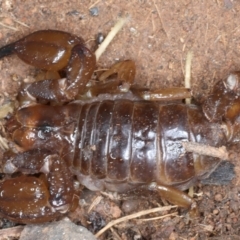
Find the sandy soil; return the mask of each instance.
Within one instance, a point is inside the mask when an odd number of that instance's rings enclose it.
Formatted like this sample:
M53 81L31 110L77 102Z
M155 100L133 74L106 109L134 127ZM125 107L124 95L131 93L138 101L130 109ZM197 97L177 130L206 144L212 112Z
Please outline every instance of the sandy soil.
M97 46L96 39L97 34L101 33L105 36L121 15L129 14L129 20L101 58L98 63L99 68L105 68L120 60L131 59L135 61L137 67L136 84L153 88L184 85L185 65L186 56L189 51L193 52L191 84L194 96L198 99L205 98L215 82L225 78L230 72L240 70L240 63L239 59L240 51L240 2L233 0L196 1L184 0L163 1L155 0L114 1L110 0L79 1L75 0L69 1L61 0L57 1L37 0L22 1L18 0L1 0L0 5L0 47L36 30L45 29L55 29L67 31L83 37L90 49L95 50ZM160 220L143 222L131 221L119 225L108 231L101 239L240 239L240 178L240 165L236 162L236 177L231 184L224 186L196 186L195 191L201 217L192 220L185 213ZM35 74L33 68L25 65L14 56L0 60L1 73L0 78L0 105L7 99L14 99L21 82L31 80ZM77 213L82 216L79 221L93 231L98 231L106 222L132 212L132 209L126 211L126 196L123 200L113 201L105 197L101 200L113 213L107 214L97 208L90 214ZM159 206L160 200L151 195L149 198L140 198L136 204L135 212L148 208ZM6 226L5 220L1 220L0 225ZM99 195L95 195L90 198L94 199ZM139 197L132 198L135 202ZM87 220L93 223L88 225Z

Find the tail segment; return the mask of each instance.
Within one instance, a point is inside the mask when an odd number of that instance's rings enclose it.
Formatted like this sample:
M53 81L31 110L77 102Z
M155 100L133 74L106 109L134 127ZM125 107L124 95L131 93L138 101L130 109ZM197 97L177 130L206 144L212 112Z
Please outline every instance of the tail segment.
M9 44L1 48L0 49L0 59L6 56L13 54L15 51L15 43L10 43L12 44Z

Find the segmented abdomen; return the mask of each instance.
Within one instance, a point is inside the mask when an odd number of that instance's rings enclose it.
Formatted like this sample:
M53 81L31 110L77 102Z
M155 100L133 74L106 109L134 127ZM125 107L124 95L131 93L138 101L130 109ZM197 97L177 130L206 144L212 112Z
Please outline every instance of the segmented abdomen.
M180 183L188 180L195 176L195 170L196 164L192 154L184 152L181 141L195 141L218 146L224 137L216 133L220 129L215 124L211 125L205 118L200 109L195 106L190 106L182 104L173 104L163 105L152 102L135 102L128 100L122 100L114 101L106 100L106 101L87 104L82 106L79 118L78 133L76 140L73 164L74 168L85 175L90 175L100 179L109 179L113 181L122 181L146 183L156 181L168 184Z

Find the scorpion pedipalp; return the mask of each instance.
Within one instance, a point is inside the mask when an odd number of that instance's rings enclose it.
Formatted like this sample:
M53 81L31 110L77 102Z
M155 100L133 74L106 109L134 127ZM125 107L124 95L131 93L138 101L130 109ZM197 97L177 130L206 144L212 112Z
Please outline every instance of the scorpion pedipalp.
M25 175L23 175L8 179L0 183L0 210L3 215L7 215L9 218L19 222L29 222L33 223L49 221L52 219L60 218L62 214L68 212L74 201L74 194L73 177L65 162L56 154L51 154L48 150L31 149L33 150L26 151L16 156L10 157L10 154L6 154L7 158L7 164L10 165L9 160L15 168L12 168ZM32 176L26 176L30 174Z

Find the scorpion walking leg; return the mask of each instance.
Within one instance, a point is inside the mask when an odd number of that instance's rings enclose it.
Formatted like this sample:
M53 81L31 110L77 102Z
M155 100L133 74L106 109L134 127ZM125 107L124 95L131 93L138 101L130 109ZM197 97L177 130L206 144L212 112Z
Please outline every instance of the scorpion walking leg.
M125 60L114 65L108 70L101 74L99 78L100 81L95 85L88 88L88 96L94 97L100 94L108 93L113 94L123 93L132 90L133 94L145 100L156 101L163 101L180 100L188 98L191 98L191 94L190 89L184 88L185 87L180 87L152 90L140 88L132 87L135 78L136 68L135 63L130 60ZM117 77L109 81L108 78L110 77L116 73Z
M62 214L70 210L74 202L74 191L72 175L65 162L57 154L53 154L46 150L33 149L14 156L10 153L6 153L4 158L7 158L4 168L4 173L11 174L15 172L21 172L23 175L9 179L7 179L0 183L0 214L15 221L26 223L32 222L33 223L49 221L61 217Z
M159 185L155 183L153 185L152 183L149 187L150 190L157 191L159 195L163 198L167 200L171 203L187 209L191 208L191 207L193 203L193 199L185 193L171 186L168 186L160 184Z
M239 81L240 83L239 75L240 77L240 72L236 72L232 74L231 74L223 81L218 82L214 87L211 94L208 97L203 104L202 108L205 115L207 119L211 122L215 122L221 120L224 118L233 122L235 121L235 118L239 116L239 101L240 103L239 96Z
M99 78L99 82L97 82L95 86L90 86L88 89L87 95L90 97L94 97L99 95L100 94L116 94L121 93L128 92L135 79L136 68L135 63L131 60L127 60L116 63L110 69L102 73ZM107 79L112 76L115 78L111 79ZM113 75L117 75L116 77Z
M133 88L131 89L134 94L145 100L152 101L167 101L180 100L192 97L190 89L182 87L174 87L170 88L160 89L155 90L143 89Z

